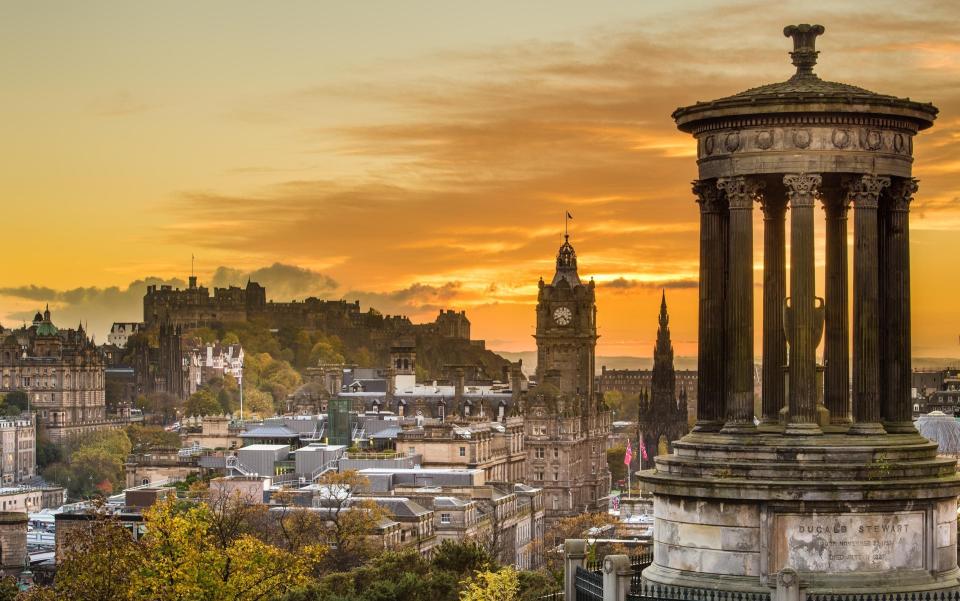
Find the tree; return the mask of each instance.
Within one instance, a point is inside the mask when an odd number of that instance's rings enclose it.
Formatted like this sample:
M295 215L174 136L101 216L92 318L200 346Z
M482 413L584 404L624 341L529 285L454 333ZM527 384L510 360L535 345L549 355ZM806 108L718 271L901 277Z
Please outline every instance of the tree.
M57 570L57 576L53 590L56 599L63 601L111 601L117 599L127 599L131 593L134 576L142 564L143 556L128 530L114 517L99 509L88 521L81 521L78 527L69 531L63 543L65 551ZM37 594L39 598L43 591L41 587Z
M326 364L339 364L345 362L344 356L333 347L329 342L325 340L315 343L310 351L309 360L309 365Z
M354 492L369 485L369 481L353 469L342 472L330 472L321 476L317 481L319 490L315 498L325 519L320 530L320 540L330 549L323 566L330 570L347 570L361 564L382 549L376 536L376 528L381 519L385 517L386 512L372 500L354 498Z
M18 409L18 413L28 410L28 397L26 392L22 390L15 390L4 395L3 402L7 407L14 407Z
M244 390L244 409L246 417L254 414L264 418L273 416L276 412L272 396L268 393L260 390L257 388L252 387Z
M626 448L623 444L609 448L606 452L608 465L613 482L617 482L626 478L626 471L627 467L624 463Z
M473 577L468 579L463 583L464 587L460 594L460 601L519 601L519 580L516 571L511 567L505 567L495 571L485 571L477 572Z
M65 487L72 497L88 498L92 496L110 494L125 484L124 462L133 448L125 432L121 430L108 430L88 433L70 440L61 448L62 453L58 461L47 464L42 473L45 478Z
M185 414L189 416L202 416L219 414L222 411L220 403L212 391L207 388L202 388L191 395L186 402L184 409Z
M166 392L154 392L145 396L141 395L135 400L135 405L151 415L156 417L161 424L165 425L174 421L176 417L177 410L180 405L180 400L173 394Z
M126 432L132 447L132 452L136 453L149 451L153 449L172 448L179 448L181 444L180 436L175 432L167 431L158 426L144 426L137 424L133 424L127 427Z
M325 551L321 545L303 546L295 554L269 544L253 536L247 529L249 516L263 510L241 500L222 495L208 498L208 502L181 506L173 497L159 502L144 513L148 527L141 543L146 560L134 579L135 587L131 600L201 599L215 601L263 601L276 598L307 583L314 566Z
M544 534L544 568L556 577L562 577L563 567L562 545L567 538L596 538L598 529L616 525L616 519L605 511L596 513L586 513L557 520ZM595 545L589 545L588 554L593 554L595 550Z

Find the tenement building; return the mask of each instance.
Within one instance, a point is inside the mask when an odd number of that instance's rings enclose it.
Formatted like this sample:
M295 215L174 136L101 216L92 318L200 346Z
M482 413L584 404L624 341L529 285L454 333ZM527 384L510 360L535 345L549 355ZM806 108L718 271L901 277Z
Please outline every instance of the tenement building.
M654 360L650 389L641 393L638 411L638 431L649 453L656 454L661 451L665 453L670 451L672 441L677 440L688 432L687 417L687 396L685 387L678 388L676 374L674 368L674 356L669 327L669 318L664 292L662 299L658 321L659 325L653 354ZM639 462L640 453L634 455Z
M81 325L76 329L59 329L52 323L49 307L43 314L37 313L31 325L5 332L0 351L0 392L23 390L28 394L31 409L37 416L39 429L46 432L50 440L57 441L71 435L106 428L120 427L123 421L106 415L104 380L104 359Z
M819 79L814 70L818 55L814 45L822 25L788 26L783 33L793 40L792 60L797 72L786 81L754 88L732 96L677 109L673 114L679 129L696 138L699 178L692 187L700 209L699 387L695 430L674 444L673 454L657 456L654 469L639 474L655 500L654 563L642 573L645 581L725 590L769 592L779 578L801 580L811 593L898 592L955 588L958 582L956 517L960 484L954 459L937 457L937 446L918 434L911 420L911 379L909 207L918 186L912 175L914 137L934 124L935 106ZM756 206L763 214L762 359L762 405L759 417L754 414L753 359L754 355L753 212ZM815 222L819 214L825 225L825 295L815 296ZM848 288L847 219L853 211L852 293ZM824 336L822 394L815 350ZM791 244L789 278L784 255L787 241ZM787 209L791 215L788 240L784 222Z
M578 274L576 253L567 235L557 255L555 275L550 283L539 282L536 331L538 361L536 373L537 387L529 392L524 413L529 483L543 490L546 519L550 521L584 512L606 510L610 484L610 475L606 459L607 439L611 425L610 414L594 387L595 353L597 338L597 312L594 281L583 284Z

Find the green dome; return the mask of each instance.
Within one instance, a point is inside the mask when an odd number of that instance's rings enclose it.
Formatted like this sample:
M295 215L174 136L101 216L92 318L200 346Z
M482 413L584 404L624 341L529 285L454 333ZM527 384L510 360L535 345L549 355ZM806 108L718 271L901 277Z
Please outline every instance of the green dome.
M58 336L58 330L50 321L45 321L37 326L36 332L37 336Z

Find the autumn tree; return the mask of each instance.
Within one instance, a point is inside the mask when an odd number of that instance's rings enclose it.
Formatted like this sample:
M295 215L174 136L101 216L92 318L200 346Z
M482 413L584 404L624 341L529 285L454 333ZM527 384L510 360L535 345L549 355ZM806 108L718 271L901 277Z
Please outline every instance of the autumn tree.
M130 598L135 575L142 566L144 558L139 547L122 523L99 506L87 519L72 521L73 527L64 535L62 560L58 565L55 584L52 588L39 587L27 599L57 599L63 601L111 601Z
M566 517L556 521L544 534L543 543L544 547L542 555L545 569L555 576L562 575L563 567L563 554L562 550L563 542L567 539L586 539L597 538L601 530L614 526L617 522L615 518L606 512L580 514L575 516ZM594 554L596 545L588 545L588 554Z
M376 529L380 521L386 516L386 512L371 499L356 498L356 492L370 485L368 480L356 471L348 470L343 472L331 472L324 474L317 479L318 489L315 500L324 518L320 531L320 539L330 550L324 564L325 568L332 570L345 570L359 565L383 549L376 535Z
M516 570L508 566L496 571L481 571L464 581L462 590L460 594L460 601L519 601L519 580Z

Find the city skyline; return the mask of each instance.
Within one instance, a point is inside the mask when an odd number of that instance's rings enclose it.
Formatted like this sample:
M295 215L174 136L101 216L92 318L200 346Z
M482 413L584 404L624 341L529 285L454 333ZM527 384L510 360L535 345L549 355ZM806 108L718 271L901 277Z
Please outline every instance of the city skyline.
M947 3L879 4L878 15L866 20L855 3L837 3L814 11L799 2L757 12L755 3L690 3L673 10L609 2L593 8L551 3L549 24L538 18L547 3L482 8L423 3L409 14L388 3L353 8L290 4L284 13L251 4L233 4L227 21L215 2L179 14L154 7L94 3L84 7L5 6L0 66L7 75L8 130L3 155L4 222L25 226L9 228L4 282L0 290L0 323L10 327L49 301L54 313L98 323L139 319L143 286L127 287L149 275L184 286L194 253L201 282L223 285L258 278L278 300L318 296L361 300L364 305L426 321L441 307L466 309L475 335L496 350L532 350L537 278L550 276L567 209L582 276L596 277L601 355L651 355L661 288L666 288L677 355L696 355L697 209L688 184L695 175L694 148L668 117L675 107L790 77L789 41L772 51L769 37L789 21L826 24L817 71L820 77L936 104L942 110L933 128L916 140L918 192L912 216L914 355L957 356L960 328L951 268L960 248L957 191L960 93L953 84L960 69L960 46ZM757 240L753 284L761 282L762 253ZM818 263L822 263L822 223L818 223Z

